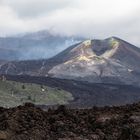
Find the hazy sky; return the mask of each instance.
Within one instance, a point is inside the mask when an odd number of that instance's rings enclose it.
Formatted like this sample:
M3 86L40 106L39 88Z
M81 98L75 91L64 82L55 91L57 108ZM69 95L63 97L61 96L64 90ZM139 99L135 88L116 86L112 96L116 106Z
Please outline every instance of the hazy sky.
M71 35L78 35L86 37L95 38L106 38L110 36L116 36L125 39L134 44L140 46L140 0L0 0L0 36L15 34L23 32L35 31L39 30L48 29L54 32L62 34Z

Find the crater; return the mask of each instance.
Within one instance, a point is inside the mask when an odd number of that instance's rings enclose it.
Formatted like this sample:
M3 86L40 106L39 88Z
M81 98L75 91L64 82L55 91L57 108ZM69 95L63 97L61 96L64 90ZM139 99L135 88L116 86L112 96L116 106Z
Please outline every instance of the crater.
M91 45L92 43L91 47L93 51L97 56L101 56L102 55L107 51L109 51L115 48L116 46L116 44L117 46L119 42L115 39L113 38L109 38L111 39L101 40L92 40L92 41Z

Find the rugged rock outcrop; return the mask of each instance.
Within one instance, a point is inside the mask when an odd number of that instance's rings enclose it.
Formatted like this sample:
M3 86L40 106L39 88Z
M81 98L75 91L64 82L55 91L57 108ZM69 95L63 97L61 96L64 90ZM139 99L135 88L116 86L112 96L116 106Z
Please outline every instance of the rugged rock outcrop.
M64 106L60 106L56 109L51 108L46 111L44 111L39 108L37 108L33 105L28 103L23 106L18 106L20 107L8 109L0 108L0 139L3 140L61 140L140 140L140 103L136 104L117 107L108 107L100 108L94 107L90 109L69 109Z

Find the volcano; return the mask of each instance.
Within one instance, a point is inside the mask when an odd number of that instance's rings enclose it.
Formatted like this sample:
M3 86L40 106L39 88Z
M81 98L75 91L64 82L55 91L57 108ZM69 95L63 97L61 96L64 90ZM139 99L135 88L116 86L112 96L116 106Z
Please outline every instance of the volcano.
M140 86L140 71L139 73L140 65L140 49L137 47L123 40L116 37L112 37L102 40L96 40L98 39L90 40L86 40L80 43L74 45L68 48L57 55L49 59L38 60L26 61L15 61L2 63L0 69L0 74L21 75L42 76L46 76L64 79L72 79L80 81L86 81L94 83L112 83L119 84L136 85Z
M61 53L57 56L55 58L59 59L63 59L64 62L60 64L53 67L48 73L53 77L68 79L74 79L100 83L101 82L110 83L115 82L130 84L139 84L140 82L140 71L139 73L140 65L140 49L131 44L116 37L112 37L104 40L87 40L75 46L68 49Z

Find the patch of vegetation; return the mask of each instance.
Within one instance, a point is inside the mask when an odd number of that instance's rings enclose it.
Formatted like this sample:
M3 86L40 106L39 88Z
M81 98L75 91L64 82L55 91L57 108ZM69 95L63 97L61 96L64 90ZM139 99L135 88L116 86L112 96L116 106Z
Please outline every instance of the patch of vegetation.
M57 88L53 88L46 86L36 84L28 83L23 83L11 81L0 81L0 106L9 107L13 107L19 105L20 105L26 102L30 102L36 104L42 105L59 104L67 104L69 100L73 100L72 94L68 92Z

